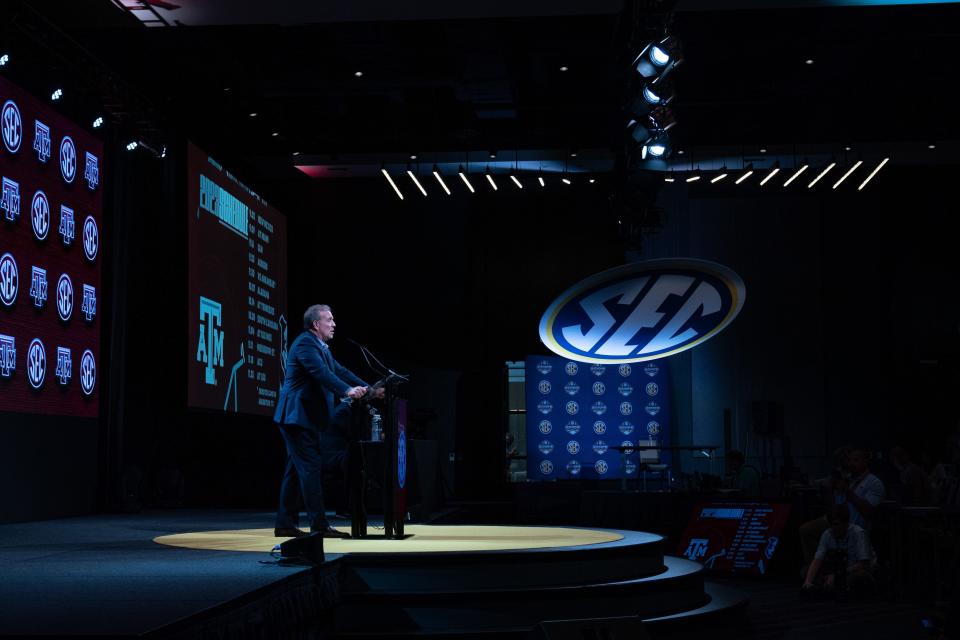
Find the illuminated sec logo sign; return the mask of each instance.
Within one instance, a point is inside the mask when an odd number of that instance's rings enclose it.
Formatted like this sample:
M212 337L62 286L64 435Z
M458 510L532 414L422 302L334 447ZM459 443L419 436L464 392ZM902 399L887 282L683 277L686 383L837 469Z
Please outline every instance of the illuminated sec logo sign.
M633 363L669 356L701 344L727 326L741 310L745 297L745 287L741 278L727 267L707 261L692 259L666 259L630 264L593 275L567 290L550 305L542 317L539 330L542 342L552 351L566 358L593 363Z
M16 153L20 148L22 142L23 132L21 114L16 104L12 100L7 100L2 109L2 136L5 147L12 153Z
M33 339L30 344L27 355L27 361L26 365L29 383L35 389L39 389L43 384L45 378L46 366L46 355L43 343L38 339Z
M38 190L33 197L31 208L31 219L32 227L35 237L39 240L45 240L48 234L50 226L50 210L48 198L42 190Z
M89 396L93 392L96 380L96 363L92 352L88 349L83 352L81 359L79 374L80 378L81 389L84 394Z
M0 259L0 302L5 306L10 307L15 303L18 291L19 277L17 264L13 257L10 253L4 253Z
M60 149L60 168L63 179L68 183L72 183L75 179L77 164L77 154L75 146L70 136L64 136L61 142Z
M96 222L92 216L87 216L84 223L83 232L83 245L85 258L91 262L96 259L99 245L99 236Z
M58 280L57 291L57 308L60 319L66 322L71 318L73 307L73 288L71 278L66 274L62 274Z

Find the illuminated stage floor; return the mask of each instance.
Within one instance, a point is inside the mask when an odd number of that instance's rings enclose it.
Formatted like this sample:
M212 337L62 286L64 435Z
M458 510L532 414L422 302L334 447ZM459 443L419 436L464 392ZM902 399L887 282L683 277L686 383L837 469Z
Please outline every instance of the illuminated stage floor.
M624 539L622 534L614 531L577 528L502 526L449 526L409 525L404 528L407 536L403 541L371 538L359 539L325 539L324 548L327 553L429 553L525 550L552 548L565 548L616 542ZM195 549L262 552L277 543L272 529L246 529L245 530L207 531L159 536L153 540L161 544ZM638 534L648 536L651 541L659 538L649 534ZM340 527L344 531L349 532L349 527ZM377 533L372 527L370 533Z

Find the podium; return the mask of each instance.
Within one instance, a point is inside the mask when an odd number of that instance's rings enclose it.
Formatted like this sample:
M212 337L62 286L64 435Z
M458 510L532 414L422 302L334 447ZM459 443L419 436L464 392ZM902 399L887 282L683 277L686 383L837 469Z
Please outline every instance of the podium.
M402 539L404 535L404 522L407 500L407 402L397 396L397 385L406 378L391 373L384 381L385 390L383 418L382 422L384 438L382 442L368 440L370 432L370 420L365 404L355 404L353 408L349 454L349 473L348 477L351 513L351 534L354 539L373 537L368 533L368 520L366 508L366 490L368 477L373 470L367 468L363 445L378 444L384 448L382 479L384 531L383 537L389 539Z

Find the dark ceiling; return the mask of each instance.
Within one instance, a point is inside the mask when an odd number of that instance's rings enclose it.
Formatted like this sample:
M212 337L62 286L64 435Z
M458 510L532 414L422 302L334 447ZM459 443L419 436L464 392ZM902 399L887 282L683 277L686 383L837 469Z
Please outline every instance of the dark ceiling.
M623 105L630 92L627 63L637 47L666 21L682 42L685 62L674 71L676 125L671 131L676 147L693 156L715 146L746 155L771 144L801 152L808 145L835 147L873 143L918 147L959 138L951 89L960 41L960 5L825 8L662 12L673 3L647 2L652 10L611 11L616 4L600 3L581 15L574 15L576 3L563 3L543 16L493 7L509 16L438 19L425 8L425 20L406 19L374 22L351 21L304 24L293 3L285 3L291 26L170 26L149 28L106 0L101 2L22 4L6 29L21 40L37 37L17 25L32 24L38 11L99 61L137 100L137 108L117 104L119 126L177 130L216 151L286 170L296 161L292 154L366 154L480 151L607 149L615 156L623 149ZM78 77L68 60L58 60L56 68Z

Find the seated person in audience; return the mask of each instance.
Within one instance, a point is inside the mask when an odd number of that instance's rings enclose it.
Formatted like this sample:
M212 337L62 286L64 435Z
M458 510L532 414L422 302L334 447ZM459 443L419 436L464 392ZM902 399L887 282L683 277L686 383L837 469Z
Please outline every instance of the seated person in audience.
M809 567L803 585L804 590L820 587L830 590L838 590L863 591L872 589L874 583L872 571L876 563L876 557L867 533L862 527L850 523L850 511L845 504L837 504L828 512L830 527L822 534L814 558Z
M929 479L919 464L915 463L906 449L900 446L894 446L890 452L890 460L899 473L899 485L897 493L897 503L902 506L926 506L932 503L932 493Z
M846 504L850 512L850 523L869 530L870 520L876 508L886 495L885 487L880 479L869 471L867 452L861 449L855 449L848 455L848 462L849 478L842 478L833 485L834 496L836 504Z
M848 460L853 447L841 446L833 452L833 466L829 475L813 480L812 485L821 490L823 499L828 509L835 503L834 492L834 486L844 478L849 476ZM805 576L823 533L829 528L829 523L825 515L802 523L799 529L799 533L803 556L803 561L802 575Z
M760 482L760 472L754 467L745 463L745 457L743 451L732 449L727 452L726 463L727 470L724 483L725 488L737 489L745 496L759 496Z

